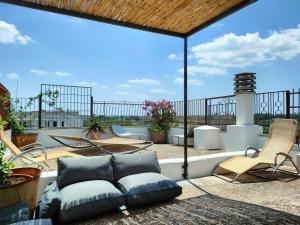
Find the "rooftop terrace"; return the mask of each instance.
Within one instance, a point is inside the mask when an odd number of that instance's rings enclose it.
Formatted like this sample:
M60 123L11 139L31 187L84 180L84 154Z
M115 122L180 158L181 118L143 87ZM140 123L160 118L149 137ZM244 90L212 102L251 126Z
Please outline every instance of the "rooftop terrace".
M300 184L300 180L296 180L289 182L272 181L267 182L246 175L241 178L248 181L237 184L232 184L211 176L179 182L183 189L183 194L178 198L172 202L164 204L146 207L141 209L132 209L122 213L110 215L75 224L82 225L107 224L206 224L273 224L276 220L276 224L300 224L300 204L297 200L300 196L300 192L298 187Z

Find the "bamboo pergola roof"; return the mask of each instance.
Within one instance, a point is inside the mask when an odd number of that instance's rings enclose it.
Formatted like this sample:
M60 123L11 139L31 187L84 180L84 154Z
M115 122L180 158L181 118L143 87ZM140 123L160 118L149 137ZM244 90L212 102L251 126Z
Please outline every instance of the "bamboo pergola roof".
M186 37L200 30L214 22L230 14L255 1L256 0L0 0L2 2L33 8L74 16L85 18L107 23L165 34L181 37Z

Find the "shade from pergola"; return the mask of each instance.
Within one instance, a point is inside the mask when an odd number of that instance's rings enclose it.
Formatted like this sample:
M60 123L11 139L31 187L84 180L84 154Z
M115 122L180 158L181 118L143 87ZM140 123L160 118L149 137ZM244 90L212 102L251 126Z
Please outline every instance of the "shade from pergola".
M181 37L186 37L220 19L255 1L253 0L0 0L0 1L28 7L80 17L123 26L145 30Z

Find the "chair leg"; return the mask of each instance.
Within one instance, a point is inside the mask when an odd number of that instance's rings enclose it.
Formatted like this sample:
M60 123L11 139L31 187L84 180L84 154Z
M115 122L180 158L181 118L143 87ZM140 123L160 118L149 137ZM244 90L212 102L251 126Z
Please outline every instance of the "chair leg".
M218 166L216 166L213 170L213 172L212 172L214 176L218 178L228 182L231 183L235 182L241 174L237 174L234 179L227 179L222 176L220 176L220 175L216 173L216 171L218 168ZM229 174L233 174L231 173L226 173Z
M295 164L292 159L285 159L283 160L278 164L274 167L273 171L270 177L275 176L275 173L278 171L288 174L289 174L298 178L299 178L299 170ZM285 161L290 161L295 169L296 169L297 173L286 170L278 168L281 166L282 166ZM278 177L276 178L280 181L284 181L284 180Z

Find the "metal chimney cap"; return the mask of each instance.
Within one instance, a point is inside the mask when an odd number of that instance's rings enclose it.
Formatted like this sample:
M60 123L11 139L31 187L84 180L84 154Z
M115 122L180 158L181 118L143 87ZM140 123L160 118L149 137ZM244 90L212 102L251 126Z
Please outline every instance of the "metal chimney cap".
M255 93L256 89L256 73L248 72L245 72L237 74L234 77L234 88L235 94L242 94Z

